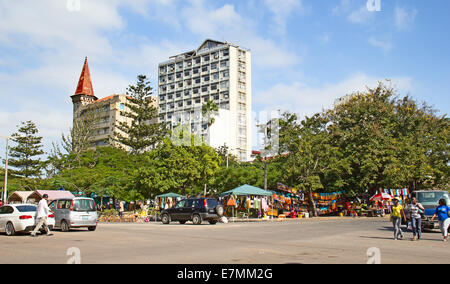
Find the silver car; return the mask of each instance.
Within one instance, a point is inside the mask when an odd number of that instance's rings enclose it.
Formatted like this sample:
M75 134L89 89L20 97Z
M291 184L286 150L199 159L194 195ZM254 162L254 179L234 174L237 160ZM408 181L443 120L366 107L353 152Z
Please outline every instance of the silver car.
M95 231L97 226L98 220L98 216L95 201L91 198L75 198L73 199L57 199L52 201L49 206L54 213L55 219L55 227L60 228L63 232L67 232L72 228L88 228L89 231Z

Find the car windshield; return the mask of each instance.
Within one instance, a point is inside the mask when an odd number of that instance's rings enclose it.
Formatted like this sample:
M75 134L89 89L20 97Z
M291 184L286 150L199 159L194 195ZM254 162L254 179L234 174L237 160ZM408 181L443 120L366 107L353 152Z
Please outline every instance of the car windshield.
M36 212L37 208L36 206L30 205L19 205L21 206L16 206L16 208L18 211L23 213L24 212Z
M92 212L96 211L95 208L95 204L93 200L89 199L80 199L74 201L74 211L85 211Z
M440 199L444 199L446 200L448 205L450 202L448 193L444 192L418 192L417 195L418 202L422 204L424 206L438 206L439 201Z

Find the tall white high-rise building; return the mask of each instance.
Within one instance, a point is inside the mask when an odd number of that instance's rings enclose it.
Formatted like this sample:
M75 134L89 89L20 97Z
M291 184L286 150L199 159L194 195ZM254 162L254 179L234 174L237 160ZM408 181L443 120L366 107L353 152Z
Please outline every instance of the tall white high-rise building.
M159 85L158 100L160 121L168 123L172 128L181 125L190 128L191 133L201 136L213 147L227 146L232 154L236 156L241 161L250 161L252 152L251 127L251 99L252 95L251 82L251 55L250 51L232 43L215 41L207 39L197 50L184 53L170 57L170 60L159 64ZM207 120L201 116L201 108L209 99L219 106L219 111L212 126L208 127Z

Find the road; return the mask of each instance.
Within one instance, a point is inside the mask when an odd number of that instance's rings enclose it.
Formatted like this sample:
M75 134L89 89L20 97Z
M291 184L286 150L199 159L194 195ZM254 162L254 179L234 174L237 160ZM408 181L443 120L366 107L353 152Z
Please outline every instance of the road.
M146 263L153 264L160 263L203 264L232 264L337 263L368 263L367 249L374 247L381 251L381 263L450 263L450 244L442 242L440 232L426 233L420 242L410 242L411 234L407 233L405 241L392 241L393 233L388 219L380 218L325 218L323 219L304 219L279 222L246 222L195 226L190 224L182 225L175 223L166 226L159 223L141 224L100 224L97 231L77 230L66 233L56 231L53 237L42 236L32 239L28 234L11 237L0 235L0 263L46 263L65 264L71 257L66 254L70 247L78 248L81 253L81 263Z

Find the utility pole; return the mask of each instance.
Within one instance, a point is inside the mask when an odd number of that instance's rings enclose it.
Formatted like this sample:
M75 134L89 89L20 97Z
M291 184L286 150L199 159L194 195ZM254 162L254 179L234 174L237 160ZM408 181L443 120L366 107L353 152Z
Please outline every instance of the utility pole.
M264 164L264 190L267 190L267 155L265 150L266 150L265 148L267 144L267 125L265 124L260 124L257 122L256 126L261 129L262 127L263 129L263 131L259 131L264 133L264 148L262 151L263 155L262 160Z
M12 137L4 136L0 135L0 137L6 139L6 152L5 169L4 187L3 205L7 203L7 186L8 168L8 159L9 145L9 141L11 138Z
M267 190L267 161L265 157L264 162L264 190Z

